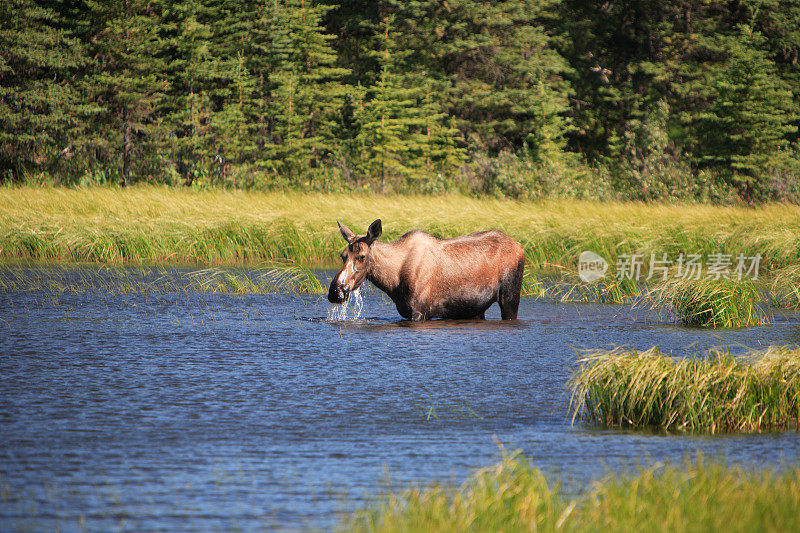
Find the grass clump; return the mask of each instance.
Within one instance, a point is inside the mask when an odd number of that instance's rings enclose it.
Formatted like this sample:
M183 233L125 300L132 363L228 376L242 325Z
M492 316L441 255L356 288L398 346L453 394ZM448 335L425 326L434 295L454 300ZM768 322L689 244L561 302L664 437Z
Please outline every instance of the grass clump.
M800 502L800 469L796 467L782 473L754 473L744 469L706 461L701 457L681 465L657 465L632 474L611 475L599 481L586 493L576 498L567 498L549 485L543 474L518 455L512 455L496 465L479 471L459 487L436 486L410 489L385 495L370 506L357 512L340 526L339 530L358 532L428 532L501 531L505 532L556 531L579 532L610 531L792 531L800 528L800 515L796 511Z
M544 295L564 303L568 302L587 303L615 304L632 303L640 296L643 284L631 278L618 279L611 275L602 278L590 283L581 280L577 272L570 269L561 269L561 277L547 288Z
M498 464L478 471L459 487L437 486L409 489L396 493L387 494L375 504L358 512L347 521L341 529L345 531L361 532L504 531L531 531L533 527L554 529L559 518L559 513L563 507L555 491L550 488L543 474L516 453L506 457Z
M772 318L759 303L761 294L756 283L749 280L715 279L706 277L701 279L673 278L660 283L644 295L642 302L649 306L651 310L661 311L666 308L684 325L699 327L722 328L742 327L768 324L772 322Z
M737 357L724 352L711 352L700 358L674 358L664 355L656 347L643 352L631 350L596 351L580 359L580 367L571 377L569 385L572 391L571 407L574 417L604 427L646 427L697 432L753 432L775 430L797 429L800 421L800 350L774 347L763 352Z
M775 271L769 290L773 305L783 308L795 310L800 309L800 265L791 265Z

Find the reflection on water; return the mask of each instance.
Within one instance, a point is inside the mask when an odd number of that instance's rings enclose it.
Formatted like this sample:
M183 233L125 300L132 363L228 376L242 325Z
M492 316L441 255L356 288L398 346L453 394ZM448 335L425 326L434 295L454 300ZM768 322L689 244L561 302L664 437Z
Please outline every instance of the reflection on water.
M417 324L401 321L392 303L379 292L364 287L362 320L329 322L327 298L314 295L218 295L185 291L158 294L112 293L0 292L0 529L88 530L242 530L325 528L336 522L337 513L351 508L384 487L386 472L396 486L411 481L461 481L474 469L494 462L499 455L494 436L509 449L520 448L537 466L575 492L609 469L625 469L659 460L680 460L699 451L738 463L777 467L800 459L799 434L696 436L599 430L569 423L565 385L579 349L628 345L642 350L655 345L675 355L691 356L708 347L729 346L735 353L776 343L800 343L800 328L794 316L779 318L775 326L727 331L695 330L663 323L622 306L571 305L523 299L517 323L501 323L496 307L488 313L490 321L442 321Z

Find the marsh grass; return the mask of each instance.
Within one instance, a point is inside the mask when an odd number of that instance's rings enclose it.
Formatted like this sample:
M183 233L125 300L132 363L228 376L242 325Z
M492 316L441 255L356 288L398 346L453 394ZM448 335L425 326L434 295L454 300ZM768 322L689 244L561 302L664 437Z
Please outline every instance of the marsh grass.
M580 359L579 368L573 374L568 384L572 391L571 407L574 418L604 427L648 427L670 430L717 433L722 432L752 432L774 430L797 429L800 418L800 350L774 347L762 352L738 357L722 352L713 351L702 357L677 359L664 355L656 348L642 352L621 349L588 353Z
M538 298L548 296L548 288L549 284L530 269L525 269L523 276L523 280L521 290L521 295L524 297L534 297Z
M216 190L202 191L146 186L125 189L105 188L73 189L39 188L0 188L0 260L23 260L128 264L198 264L210 266L233 265L286 260L309 267L336 267L343 244L335 224L338 218L360 233L376 218L383 219L384 240L395 239L410 229L421 228L443 238L498 227L524 244L528 268L536 272L562 267L576 269L579 253L591 249L613 264L620 254L698 253L705 256L714 252L764 256L761 265L765 271L792 265L800 255L800 213L795 206L776 204L753 209L688 204L678 205L572 201L525 202L457 196L388 196L283 192L263 193Z
M586 282L580 279L576 270L562 268L560 277L554 279L553 283L544 289L544 294L559 301L565 302L613 304L634 303L641 295L644 284L630 278L626 278L619 280L612 275L607 276L591 283Z
M777 307L794 310L800 309L800 265L791 265L778 270L773 273L773 278L770 284L769 289L770 296L773 304Z
M543 474L530 466L528 462L520 456L511 454L495 465L478 471L459 487L442 486L438 485L416 488L386 494L375 503L351 516L340 529L344 531L363 532L498 531L530 531L535 528L554 528L562 505L555 491L551 490Z
M231 294L263 294L274 293L319 294L325 291L313 272L306 268L295 265L274 265L269 268L254 269L210 268L200 270L182 271L160 267L149 268L96 266L83 265L64 268L45 266L10 266L0 267L0 290L9 292L37 291L47 293L101 294L162 294L187 292Z
M628 474L612 474L596 482L585 494L571 498L565 497L559 488L550 484L542 473L517 454L510 454L496 465L478 471L459 487L434 485L389 492L351 516L339 526L340 531L365 532L428 532L501 531L505 532L556 531L578 532L593 531L796 531L800 526L800 469L794 467L782 472L756 472L705 460L702 456L676 465L659 464Z
M751 280L715 279L706 277L698 279L682 278L674 277L658 284L644 294L636 305L661 313L666 310L673 315L676 320L687 326L721 328L731 328L769 324L773 322L773 317L761 303L763 296L759 284Z

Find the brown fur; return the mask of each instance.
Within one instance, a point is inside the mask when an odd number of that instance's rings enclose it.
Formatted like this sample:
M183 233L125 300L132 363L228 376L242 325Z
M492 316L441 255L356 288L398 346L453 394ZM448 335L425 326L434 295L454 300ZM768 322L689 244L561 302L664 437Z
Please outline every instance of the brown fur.
M524 254L520 244L498 230L485 231L451 239L440 239L420 230L411 231L392 243L381 243L376 240L381 231L379 220L372 224L366 236L357 236L345 227L340 225L343 236L349 244L343 255L343 267L332 281L328 298L333 302L344 301L366 278L387 294L394 302L401 316L413 320L440 318L464 319L484 317L486 309L496 302L500 304L502 320L514 320L517 316L524 266Z

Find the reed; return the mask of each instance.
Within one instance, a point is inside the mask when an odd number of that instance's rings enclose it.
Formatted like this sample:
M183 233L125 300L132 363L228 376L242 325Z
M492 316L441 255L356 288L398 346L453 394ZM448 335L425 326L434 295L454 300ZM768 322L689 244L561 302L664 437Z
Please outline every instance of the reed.
M590 283L585 282L580 279L576 270L562 268L560 277L556 278L544 291L545 296L564 302L615 304L633 303L640 297L644 284L630 278L618 279L614 276L610 275Z
M47 188L0 188L0 261L97 262L119 264L197 264L219 266L287 260L310 267L336 267L342 246L335 222L337 218L362 232L373 219L383 218L386 241L416 227L444 238L491 228L501 229L524 244L528 268L537 272L562 268L576 269L579 253L591 249L613 264L620 254L698 253L706 255L714 252L752 255L761 252L764 272L794 264L800 255L800 212L793 205L773 204L754 209L688 204L605 203L581 201L524 202L453 195L434 196L377 196L371 195L176 189L152 186L137 186L126 189L106 188L71 189Z
M800 309L800 265L791 265L778 270L773 274L769 289L770 296L773 304L778 307L794 310Z
M550 488L543 474L534 468L522 457L513 454L506 457L498 464L478 471L459 487L435 486L413 488L385 495L372 505L357 512L342 525L341 531L364 532L399 532L530 531L535 528L554 529L563 505L556 492Z
M713 351L702 357L677 359L664 355L656 348L642 352L631 350L596 351L581 357L579 369L570 378L572 418L607 427L643 427L698 432L752 432L798 428L800 417L800 350L774 347L765 351L735 358L728 353Z
M0 266L0 291L13 292L36 291L46 293L101 294L107 295L122 294L162 294L177 293L266 294L271 293L320 294L325 291L317 277L309 269L295 265L276 265L269 268L251 269L246 270L233 268L209 268L200 270L182 271L160 267L142 268L97 266L82 265L68 268L17 266Z
M339 530L357 532L432 532L493 531L513 532L548 531L584 532L607 531L792 531L800 529L800 468L795 466L782 473L768 471L756 473L740 467L730 467L718 462L709 462L702 457L680 464L658 465L630 474L612 474L599 481L586 493L575 498L568 498L548 483L541 471L532 467L523 457L512 455L496 465L479 471L459 487L430 486L390 492L348 518L340 525Z
M645 306L660 313L666 309L682 324L697 327L730 328L761 325L772 323L773 318L761 304L762 296L757 283L751 280L715 279L706 277L698 279L682 278L671 278L650 289L636 305Z

